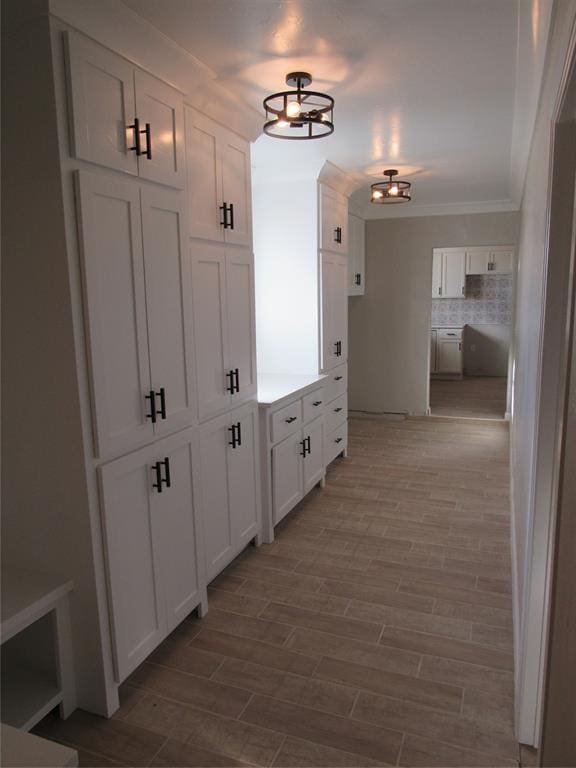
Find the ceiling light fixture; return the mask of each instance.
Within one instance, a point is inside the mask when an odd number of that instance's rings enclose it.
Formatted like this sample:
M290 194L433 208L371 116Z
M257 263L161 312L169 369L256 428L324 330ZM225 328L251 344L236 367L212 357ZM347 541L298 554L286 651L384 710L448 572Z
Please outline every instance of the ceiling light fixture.
M263 129L266 134L275 138L297 140L315 139L330 135L334 131L333 116L334 99L326 94L305 89L312 81L311 74L304 72L291 72L286 77L286 84L296 90L288 90L273 94L264 99L263 104L266 114L266 120Z
M371 185L371 202L378 204L396 203L407 202L411 200L411 196L410 191L411 187L411 183L404 181L393 179L398 175L398 171L393 169L383 171L383 175L389 178L385 181L376 183Z

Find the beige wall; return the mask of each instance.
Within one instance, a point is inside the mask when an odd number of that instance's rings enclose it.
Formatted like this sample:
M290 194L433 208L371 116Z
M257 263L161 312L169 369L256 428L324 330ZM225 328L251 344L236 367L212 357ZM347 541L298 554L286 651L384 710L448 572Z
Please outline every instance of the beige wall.
M492 213L372 220L366 223L366 296L349 298L349 404L351 409L375 412L395 412L424 413L427 407L427 380L431 302L432 248L444 246L515 244L517 239L518 213Z

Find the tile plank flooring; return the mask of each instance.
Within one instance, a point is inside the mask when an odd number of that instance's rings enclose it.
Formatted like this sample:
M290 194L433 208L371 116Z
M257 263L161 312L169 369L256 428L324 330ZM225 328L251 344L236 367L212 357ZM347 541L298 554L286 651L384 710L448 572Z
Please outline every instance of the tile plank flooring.
M503 419L506 411L507 377L479 377L467 376L459 380L430 379L430 405L432 416Z
M35 731L79 748L81 766L435 766L519 766L520 752L513 734L513 677L508 504L508 434L506 422L441 419L350 419L350 457L331 464L325 490L315 489L279 527L274 544L246 550L210 587L210 609L203 621L190 616L121 687L121 708L110 721L77 710L66 722L49 715Z

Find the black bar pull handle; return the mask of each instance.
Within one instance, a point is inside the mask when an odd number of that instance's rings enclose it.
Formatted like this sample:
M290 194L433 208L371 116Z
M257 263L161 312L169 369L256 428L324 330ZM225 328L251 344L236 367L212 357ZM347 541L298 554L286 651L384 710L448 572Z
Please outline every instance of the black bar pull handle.
M238 425L234 424L228 428L228 430L231 434L231 441L229 441L228 445L229 445L234 449L236 448L238 443L237 444L236 429L237 426Z
M150 400L150 413L146 413L146 418L149 418L154 425L157 420L156 402L155 397L156 399L156 394L154 390L150 390L149 394L145 395L145 400Z
M336 413L340 412L344 409L341 407L337 407L339 408L335 408L334 411Z
M307 453L306 445L306 441L305 439L299 442L302 447L302 450L300 454L302 457L306 457Z
M335 230L335 242L337 243L341 243L342 241L342 228L338 226Z
M355 278L355 284L358 286L362 285L361 284L361 273L356 273Z
M235 375L233 370L231 370L226 374L226 378L229 379L229 383L226 388L226 391L230 393L230 394L234 394L235 390L235 382L234 375Z
M307 436L305 440L306 444L306 449L308 454L312 453L311 452L311 437L309 436Z
M340 376L335 376L334 379L335 381L339 381L343 379L343 376L339 375Z
M168 488L171 487L170 463L168 457L165 457L163 461L160 463L164 465L164 483Z
M155 474L155 482L152 483L152 487L156 489L158 493L162 493L162 466L160 461L158 461L152 465L151 469Z
M240 446L242 445L242 437L241 426L241 422L237 422L236 426L237 432L237 445Z
M159 392L160 400L160 415L163 420L167 420L166 403L166 397L165 388L161 387Z
M229 228L233 230L234 230L235 226L234 221L234 204L230 202L229 209L230 217L230 221Z
M286 419L285 420L286 423L290 424L297 420L297 417L293 416Z
M239 368L235 368L233 371L234 379L234 390L237 394L240 390L239 379Z
M315 401L312 403L314 407L317 407L322 404L323 401L319 400L317 401Z
M231 224L228 218L228 213L230 212L230 208L225 201L220 207L220 211L222 212L222 219L219 224L225 229L232 228Z
M139 132L141 134L145 134L146 140L146 148L145 152L140 151L140 154L145 154L147 159L152 159L151 134L151 124L147 122L145 125L145 129L140 129Z
M135 117L134 123L128 126L128 128L133 130L134 142L134 146L130 147L128 151L135 151L137 157L142 154L140 137L140 123L139 119Z
M343 438L341 437L337 437L339 438L336 438L334 442L337 443L338 443L342 442Z

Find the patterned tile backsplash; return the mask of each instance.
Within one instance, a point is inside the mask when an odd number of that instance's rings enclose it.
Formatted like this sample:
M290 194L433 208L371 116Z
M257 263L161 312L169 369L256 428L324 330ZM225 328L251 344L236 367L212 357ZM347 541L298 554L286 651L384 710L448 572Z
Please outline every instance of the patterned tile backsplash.
M462 298L448 299L432 299L432 312L431 327L438 327L447 326L458 327L467 324L512 324L512 275L467 275L466 280L466 296Z

